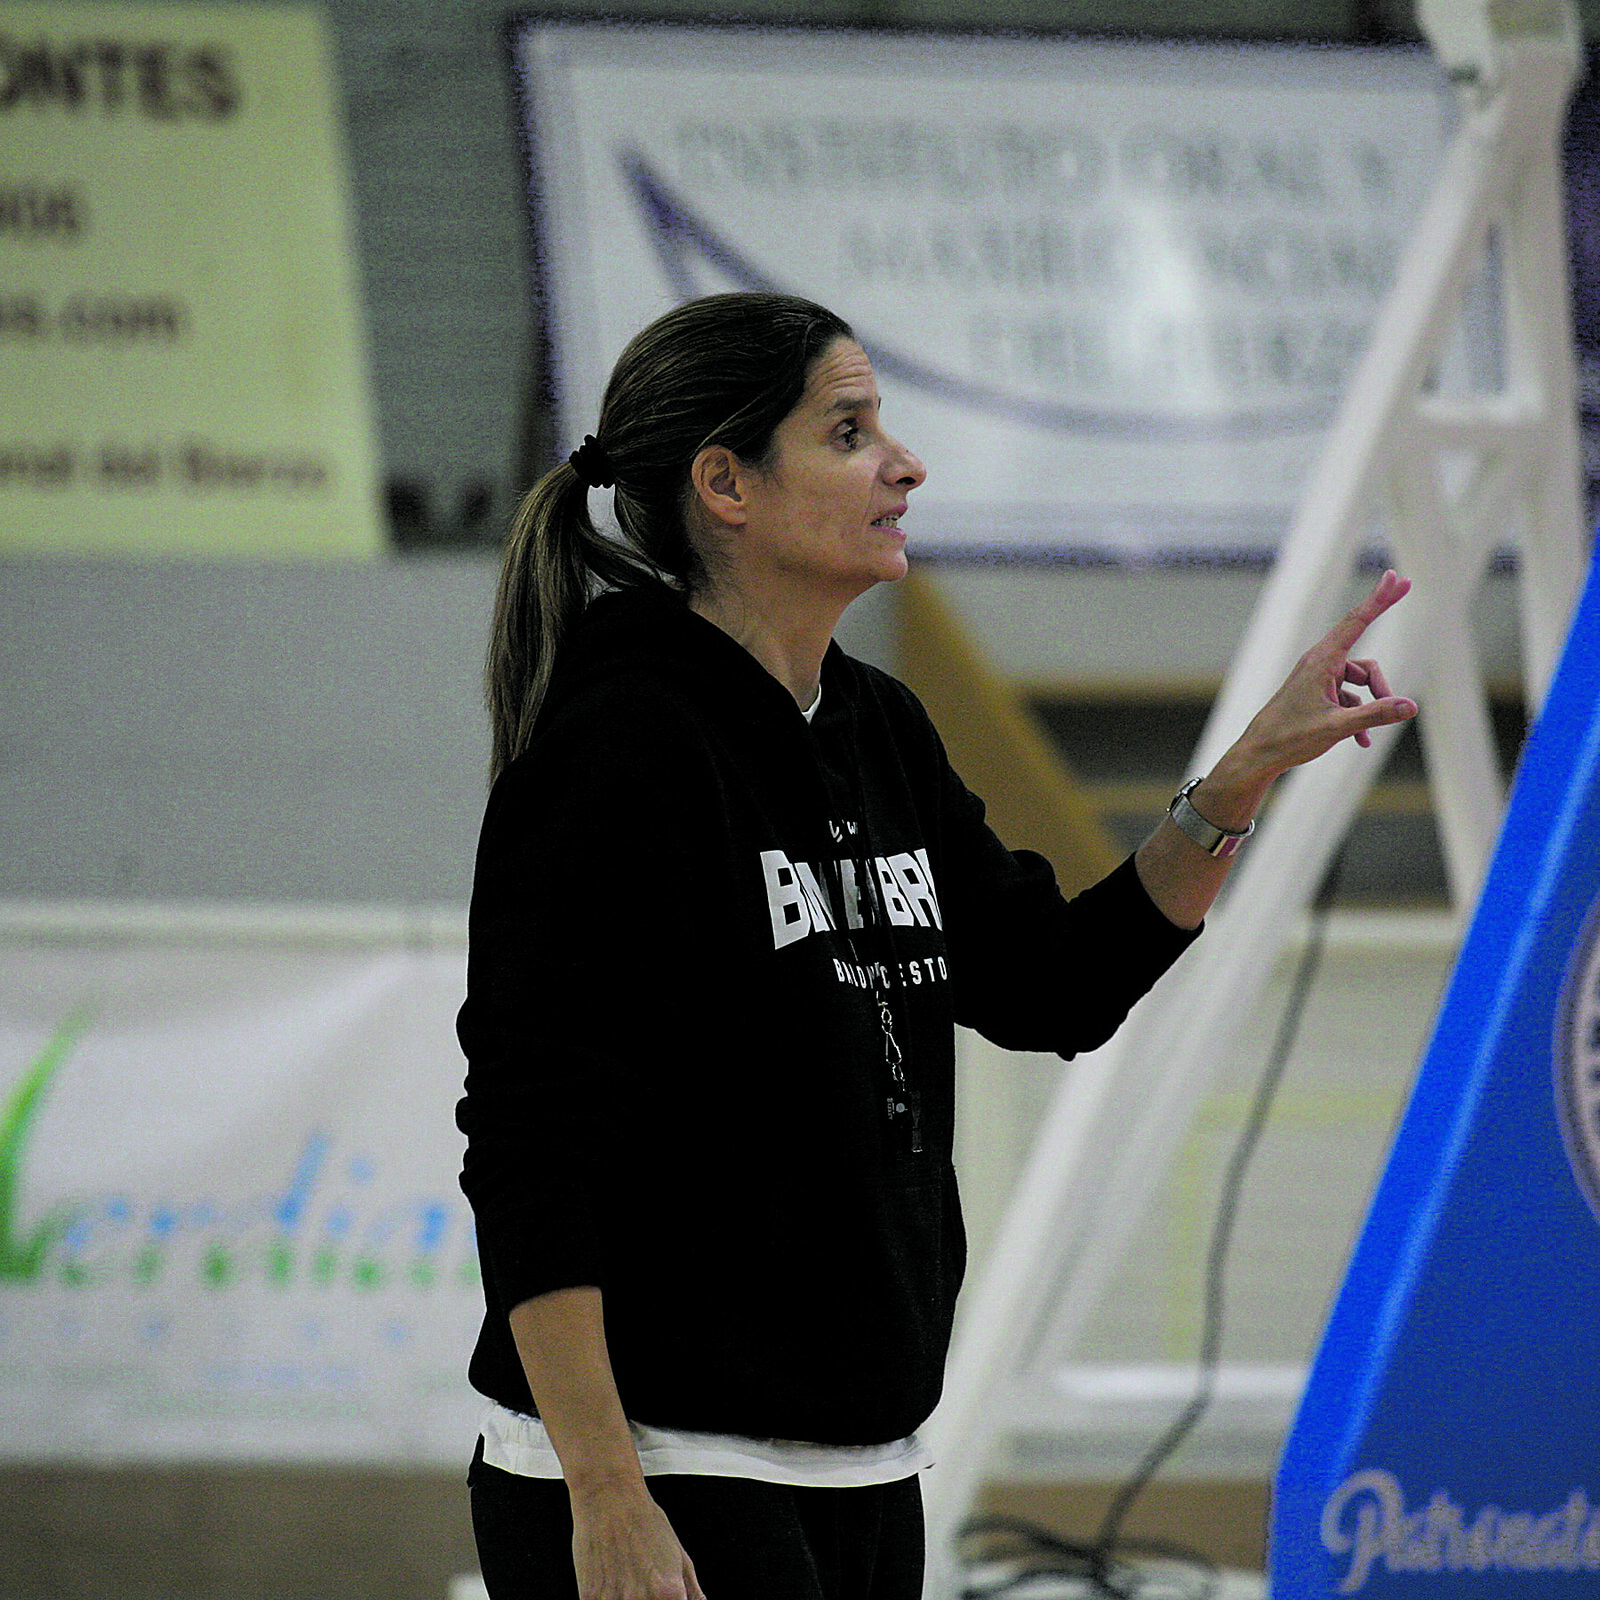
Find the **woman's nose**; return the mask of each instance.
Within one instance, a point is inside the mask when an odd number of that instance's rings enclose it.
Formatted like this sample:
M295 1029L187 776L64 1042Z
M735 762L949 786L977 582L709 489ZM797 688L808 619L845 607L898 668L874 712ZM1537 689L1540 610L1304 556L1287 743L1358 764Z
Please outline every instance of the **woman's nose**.
M893 450L890 460L890 472L893 482L908 489L917 487L926 480L927 472L921 460L896 440L892 440Z

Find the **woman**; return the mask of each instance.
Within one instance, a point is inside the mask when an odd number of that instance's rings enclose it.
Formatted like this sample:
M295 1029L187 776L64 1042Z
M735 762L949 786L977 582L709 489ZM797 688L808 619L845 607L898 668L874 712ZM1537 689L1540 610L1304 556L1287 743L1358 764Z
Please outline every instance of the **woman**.
M1272 780L1342 739L1415 714L1371 662L1346 658L1362 629L1408 587L1392 574L1303 662L1237 743L1123 867L1068 903L1043 859L999 844L909 691L831 645L833 627L851 599L907 570L901 519L925 469L882 425L871 364L842 320L788 296L739 294L687 303L640 333L616 364L595 436L535 488L519 513L505 559L488 667L495 770L474 883L468 989L459 1028L469 1067L458 1119L469 1140L462 1182L477 1215L487 1309L470 1376L490 1402L472 1472L474 1522L489 1593L617 1600L915 1600L921 1585L920 1426L936 1403L965 1252L953 1173L953 1023L972 1025L1003 1045L1070 1054L1099 1045L1193 938ZM613 486L622 544L598 536L586 508L590 488Z

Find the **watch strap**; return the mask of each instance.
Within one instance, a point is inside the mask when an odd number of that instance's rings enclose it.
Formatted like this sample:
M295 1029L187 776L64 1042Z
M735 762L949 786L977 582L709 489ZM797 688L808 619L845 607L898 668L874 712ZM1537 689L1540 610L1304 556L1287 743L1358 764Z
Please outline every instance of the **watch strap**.
M1190 795L1204 779L1196 777L1187 781L1174 797L1168 808L1168 815L1177 827L1209 854L1218 859L1229 859L1255 830L1254 818L1243 830L1231 830L1218 827L1203 817L1190 800Z

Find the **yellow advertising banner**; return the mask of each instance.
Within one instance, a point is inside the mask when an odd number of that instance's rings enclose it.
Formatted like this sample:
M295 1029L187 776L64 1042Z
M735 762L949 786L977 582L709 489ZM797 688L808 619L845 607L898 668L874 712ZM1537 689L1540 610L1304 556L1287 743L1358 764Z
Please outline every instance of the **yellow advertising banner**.
M315 12L258 5L0 4L0 554L291 557L367 556L383 548L375 449L342 140L327 42Z

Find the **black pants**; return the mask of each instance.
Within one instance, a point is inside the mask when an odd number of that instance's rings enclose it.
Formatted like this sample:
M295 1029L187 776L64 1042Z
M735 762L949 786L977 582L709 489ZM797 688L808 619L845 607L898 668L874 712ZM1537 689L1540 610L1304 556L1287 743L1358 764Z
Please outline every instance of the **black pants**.
M684 1475L651 1476L647 1484L689 1557L708 1600L919 1600L923 1575L924 1537L920 1484L914 1476L889 1484L855 1488L797 1488L742 1479ZM491 1600L578 1600L572 1561L570 1504L564 1482L516 1476L481 1462L481 1447L469 1474L473 1526L483 1577Z

